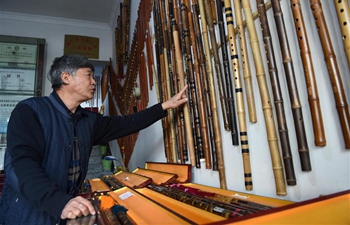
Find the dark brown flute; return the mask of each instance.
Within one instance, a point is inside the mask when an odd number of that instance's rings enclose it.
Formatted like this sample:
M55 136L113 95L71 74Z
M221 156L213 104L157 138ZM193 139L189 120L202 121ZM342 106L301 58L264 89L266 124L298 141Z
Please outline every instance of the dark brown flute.
M213 123L214 132L216 148L218 167L220 186L223 189L227 189L225 170L224 164L223 153L221 133L220 128L220 124L218 115L218 111L216 103L216 96L214 80L212 69L210 50L208 37L207 24L206 19L204 6L203 1L199 1L199 10L201 15L202 32L202 36L204 44L205 55L207 70L207 78L210 96L210 106L212 111Z
M212 112L211 107L210 92L208 82L206 76L207 75L206 60L203 47L202 36L198 16L199 8L197 2L194 0L192 1L193 17L193 24L195 32L197 45L199 66L200 76L199 80L202 84L203 88L203 92L206 109L206 113L208 124L208 128L210 144L211 149L212 165L212 170L217 171L218 169L217 155L216 150L215 137Z
M180 85L182 89L185 85L185 79L184 75L182 58L181 51L179 36L177 29L176 21L172 19L171 23L172 21L173 38L175 47L176 55L176 64L179 77L180 81ZM191 164L192 166L196 166L195 161L195 153L193 135L192 127L188 104L184 104L183 109L184 113L184 117L188 147L190 154L190 158Z
M147 25L146 40L146 47L148 68L149 82L150 90L152 90L153 84L153 75L155 71L154 70L154 65L153 52L152 48L151 33L148 21L146 24Z
M234 99L232 93L232 82L228 84L225 84L224 76L223 76L221 68L221 63L219 57L219 51L218 51L216 38L212 16L210 12L210 4L209 0L204 0L205 11L205 15L207 20L209 31L210 38L214 59L216 75L218 82L218 86L220 94L223 113L227 116L228 127L224 128L231 131L232 141L232 145L239 145L239 141L236 120L236 115ZM228 96L227 93L231 93L231 96ZM230 87L230 91L226 90ZM229 102L228 97L231 97ZM228 67L225 68L228 69Z
M244 27L245 27L242 16L241 0L233 0L234 4L235 16L236 20L237 32L239 39L241 55L242 67L243 75L245 86L245 91L248 109L249 117L249 121L252 123L256 123L257 119L254 93L252 85L252 75L251 77L249 58L247 49L246 38Z
M338 17L338 20L342 36L344 48L347 58L349 69L350 67L350 11L349 4L347 0L334 0L334 2L336 9Z
M300 53L303 65L308 96L309 105L311 113L313 125L314 136L315 146L326 146L326 139L324 130L322 114L320 106L319 98L318 93L316 79L312 62L311 52L310 50L307 33L304 23L304 20L301 7L299 0L291 0L291 6L293 14L296 31L298 38L298 42L300 50Z
M246 190L252 190L253 188L252 176L250 163L250 159L248 139L248 135L246 125L246 119L244 103L243 92L241 81L239 63L238 58L238 54L236 46L236 39L234 31L234 26L231 2L230 0L225 0L224 2L226 18L227 29L228 31L230 48L231 62L234 80L235 85L236 99L238 119L239 124L241 145L244 172L245 186ZM221 36L222 42L222 49L226 49L224 27L223 28L222 10L221 5L217 5L218 23L220 29ZM224 66L226 61L226 67L228 67L227 62L228 64L227 50L225 54L223 50L223 54ZM221 24L222 28L220 28ZM226 53L226 57L224 56Z
M297 138L298 148L302 171L311 171L311 165L308 146L303 117L302 108L299 97L297 84L295 78L294 69L287 36L285 27L284 22L283 14L281 8L279 0L272 0L272 6L274 14L275 21L278 33L278 37L281 49L283 59L283 63L289 95L290 100L292 108L292 112L294 121L295 130Z
M275 179L276 191L277 195L287 195L286 190L285 181L279 149L278 145L278 141L276 133L275 123L273 117L273 113L267 84L266 79L265 72L259 45L259 41L257 35L251 8L249 0L242 0L242 6L245 16L247 24L248 31L253 54L254 62L256 70L256 75L258 83L264 116L266 129L267 133L267 137L269 145L273 171Z
M291 150L287 124L285 115L284 104L280 86L278 73L272 41L272 38L270 32L269 25L265 8L264 4L264 0L257 0L257 6L259 14L260 21L263 38L269 71L271 86L273 93L275 107L277 118L278 128L282 153L285 171L286 180L288 185L296 185L296 180Z
M200 159L204 159L204 153L202 139L202 134L200 121L200 117L198 103L195 77L194 76L193 63L191 49L191 42L190 38L188 21L187 8L183 0L180 1L181 16L183 23L183 30L182 28L183 34L183 38L185 46L186 52L185 56L187 68L188 81L191 95L191 99L193 110L192 109L193 114L192 115L194 123L194 134L196 138L197 147L196 152L196 167L200 169Z
M221 1L216 1L217 3L217 18L219 30L219 36L221 49L221 53L223 62L224 74L225 82L222 82L227 86L225 87L229 114L229 119L231 128L232 144L235 145L239 145L236 141L238 142L238 134L236 122L236 114L234 97L233 92L234 86L233 88L232 82L231 75L229 67L228 53L227 50L225 30L223 18L223 14L222 9L223 5ZM234 74L240 71L233 71ZM238 112L236 113L240 113L242 112ZM209 27L211 26L210 24ZM234 78L235 80L235 75ZM239 114L238 117L240 116ZM242 144L242 139L241 142Z
M188 12L188 17L189 27L191 42L193 53L193 65L194 67L197 84L198 103L200 116L201 129L203 137L203 146L206 169L210 169L212 168L211 164L210 149L208 132L206 108L209 108L203 98L205 98L204 97L201 79L203 79L203 74L201 74L199 63L199 57L197 49L196 37L194 27L193 17L191 12Z
M350 119L349 110L345 93L336 58L333 48L325 18L323 12L321 2L318 0L310 0L311 6L315 20L316 25L319 35L325 59L331 82L332 88L334 95L336 106L341 125L344 140L346 149L350 149Z

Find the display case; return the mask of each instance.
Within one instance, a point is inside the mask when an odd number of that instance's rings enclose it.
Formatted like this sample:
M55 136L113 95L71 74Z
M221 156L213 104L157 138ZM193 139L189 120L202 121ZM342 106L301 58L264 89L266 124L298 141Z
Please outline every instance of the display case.
M2 175L4 168L4 156L7 146L7 124L8 124L11 112L19 101L34 96L42 96L43 84L43 77L46 43L45 39L38 38L20 37L14 36L0 35L0 175Z

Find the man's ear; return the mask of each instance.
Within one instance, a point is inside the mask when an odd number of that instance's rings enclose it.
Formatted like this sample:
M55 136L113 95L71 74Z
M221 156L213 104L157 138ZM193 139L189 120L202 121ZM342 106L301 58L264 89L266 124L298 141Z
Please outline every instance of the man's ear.
M63 83L67 85L68 83L69 85L69 80L70 74L66 72L62 72L64 73L61 73L61 79Z

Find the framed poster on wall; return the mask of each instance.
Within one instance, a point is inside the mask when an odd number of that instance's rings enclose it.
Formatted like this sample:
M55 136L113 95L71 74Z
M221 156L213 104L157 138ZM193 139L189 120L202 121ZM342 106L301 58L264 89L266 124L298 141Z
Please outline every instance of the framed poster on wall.
M7 125L12 111L18 102L27 98L37 96L42 96L45 51L46 43L45 39L0 35L0 173L4 170L3 166L4 154L6 150L7 141Z

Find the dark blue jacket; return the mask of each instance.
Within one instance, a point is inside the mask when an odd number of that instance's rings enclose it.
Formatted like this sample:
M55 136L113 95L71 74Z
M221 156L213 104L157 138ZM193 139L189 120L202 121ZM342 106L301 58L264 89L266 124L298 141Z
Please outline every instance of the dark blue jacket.
M118 116L108 117L85 110L79 107L75 114L71 114L55 92L48 97L30 98L19 103L13 111L11 115L8 127L8 133L7 150L5 156L5 172L6 178L0 203L0 224L55 224L59 222L62 210L68 201L75 196L67 194L67 177L73 142L74 126L79 145L82 178L85 178L87 172L90 153L93 146L102 143L139 131L165 116L166 112L162 108L160 103L141 112L122 117Z

